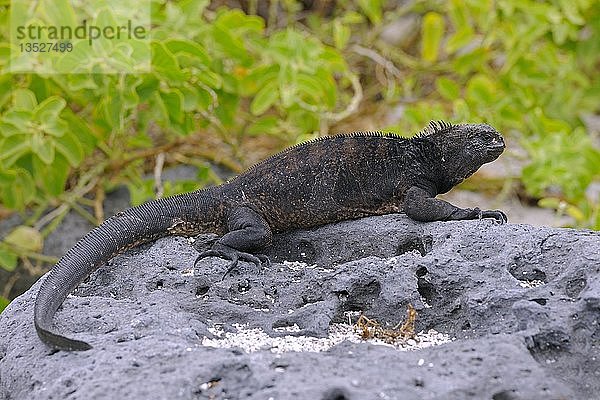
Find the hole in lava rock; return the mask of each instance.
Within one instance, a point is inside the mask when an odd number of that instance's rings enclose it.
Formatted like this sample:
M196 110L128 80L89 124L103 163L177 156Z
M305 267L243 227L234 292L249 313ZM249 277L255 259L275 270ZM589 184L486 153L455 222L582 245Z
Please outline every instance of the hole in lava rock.
M235 287L235 291L236 289L238 293L244 293L248 292L251 288L252 287L250 282L248 279L244 279L236 283Z
M322 400L350 400L350 397L347 392L344 388L332 388L328 390L323 394Z
M297 261L311 262L315 259L316 255L316 251L313 244L307 240L299 240L297 247L298 254L297 252Z
M571 298L576 299L579 295L582 290L586 287L587 283L586 279L580 278L576 278L578 279L573 279L568 281L566 285L565 290L566 294Z
M411 251L416 250L420 253L421 256L425 256L429 252L431 251L433 240L432 236L428 235L422 236L416 233L410 233L406 236L401 238L398 243L395 255L401 255Z
M568 347L570 340L570 336L565 332L558 330L546 330L525 338L525 342L530 353L536 360L540 361L544 354L550 354L559 352Z
M156 282L156 289L160 289L159 290L163 288L164 284L163 280L160 280Z
M342 312L349 311L366 311L370 309L377 300L381 292L381 284L375 279L368 280L370 281L357 282L352 285L352 287L347 290L343 290L334 292L342 304Z
M198 286L196 289L195 296L197 297L201 297L207 293L209 291L210 287L211 286Z
M425 278L423 277L417 277L417 290L421 297L425 300L427 304L432 305L435 301L438 295L437 291L434 285Z
M543 298L534 298L529 300L537 303L543 306L546 305L547 301L547 299Z
M428 273L428 269L424 266L419 266L415 272L415 275L419 278L424 276Z
M505 390L503 390L492 395L492 400L516 400L517 398L513 395L513 391Z
M323 301L323 297L319 294L312 294L308 295L301 295L303 306L306 305L316 303L322 301Z
M511 275L518 280L523 281L531 281L538 280L547 283L547 277L545 272L526 263L517 263L510 266L508 270Z
M343 302L347 301L347 300L349 296L349 292L345 290L340 290L342 291L338 291L334 292L338 297L339 300Z

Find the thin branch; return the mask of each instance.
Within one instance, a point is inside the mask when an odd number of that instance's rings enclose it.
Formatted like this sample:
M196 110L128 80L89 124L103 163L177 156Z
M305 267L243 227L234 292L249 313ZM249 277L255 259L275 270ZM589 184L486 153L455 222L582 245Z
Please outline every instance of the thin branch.
M104 189L101 184L96 187L96 193L93 204L94 210L94 215L99 224L104 220L104 210L103 206L105 197L105 193Z
M362 87L357 76L353 74L348 74L348 78L353 86L354 93L353 97L347 107L343 110L339 112L335 113L326 113L325 115L329 120L337 122L343 119L356 112L361 101L363 97L363 92Z
M16 273L12 273L8 278L5 284L3 289L2 296L5 298L9 298L10 292L18 279L20 275Z
M33 227L38 231L41 231L43 228L45 226L51 222L56 218L65 213L68 212L69 207L65 202L59 206L45 215L37 221Z
M369 58L374 61L378 64L385 68L385 70L392 74L392 75L398 79L402 79L402 73L392 62L373 50L355 44L351 46L351 50L358 54Z
M153 173L154 177L154 190L156 199L164 197L164 187L162 181L162 172L164 167L165 157L165 152L160 152L162 153L157 154Z
M71 208L79 214L85 219L90 222L93 226L97 226L98 222L91 213L88 212L81 206L74 201L72 201L68 204L70 204Z

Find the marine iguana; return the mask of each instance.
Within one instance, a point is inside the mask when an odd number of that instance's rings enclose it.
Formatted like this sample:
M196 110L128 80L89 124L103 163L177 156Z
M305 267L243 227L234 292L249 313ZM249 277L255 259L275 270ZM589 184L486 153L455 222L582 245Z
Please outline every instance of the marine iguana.
M270 243L273 233L313 227L339 221L367 216L401 212L418 221L459 220L493 218L502 224L508 220L502 211L459 208L434 196L446 192L472 174L484 164L495 160L506 148L502 136L491 126L484 124L455 124L439 121L433 123L411 139L384 132L360 132L324 137L294 146L272 156L250 168L245 172L221 185L148 202L118 213L85 235L57 263L42 283L35 301L34 321L37 332L42 341L55 349L86 350L92 348L88 343L63 336L53 329L52 322L54 315L69 293L90 274L113 257L135 246L168 235L194 236L203 233L214 233L221 236L208 251L201 253L196 261L208 256L217 256L231 260L228 271L241 259L261 265L269 260L256 252Z

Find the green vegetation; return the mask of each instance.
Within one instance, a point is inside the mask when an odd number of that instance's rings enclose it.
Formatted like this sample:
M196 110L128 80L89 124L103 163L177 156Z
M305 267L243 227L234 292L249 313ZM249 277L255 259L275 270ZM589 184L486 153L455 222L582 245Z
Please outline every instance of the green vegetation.
M1 312L8 306L9 302L5 297L1 296L0 297L0 312Z
M600 153L597 141L583 123L582 117L600 113L600 2L589 0L414 1L401 8L392 8L384 1L338 0L333 11L303 10L299 0L273 1L265 18L254 15L258 2L249 0L250 12L218 7L218 1L189 0L176 1L152 0L152 73L132 75L98 75L92 57L70 61L89 69L89 74L0 74L0 216L26 211L24 222L0 241L0 267L12 272L20 260L39 265L53 260L41 254L44 239L72 209L96 224L104 218L101 204L105 192L125 183L135 204L156 196L154 180L145 177L161 159L170 164L189 164L198 167L198 179L159 188L165 196L219 181L209 163L223 165L236 173L250 162L287 145L332 131L372 107L404 107L399 124L380 128L415 133L431 119L490 122L526 151L523 168L516 181L530 198L539 199L539 205L569 214L575 226L600 229L600 206L586 190L600 175ZM0 0L0 71L6 68L9 57L9 1ZM382 39L381 31L397 20L415 25L395 43ZM69 14L69 2L58 1L54 15Z

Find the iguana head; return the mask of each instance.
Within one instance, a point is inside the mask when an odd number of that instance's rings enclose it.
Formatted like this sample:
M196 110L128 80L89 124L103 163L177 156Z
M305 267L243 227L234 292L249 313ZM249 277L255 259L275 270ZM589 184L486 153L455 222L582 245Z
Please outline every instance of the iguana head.
M438 153L439 171L443 176L442 181L452 186L443 189L448 190L453 186L461 182L479 169L482 165L493 161L500 156L505 147L504 140L498 131L489 125L485 124L451 124L444 122L431 122L426 131L427 138L435 143Z

